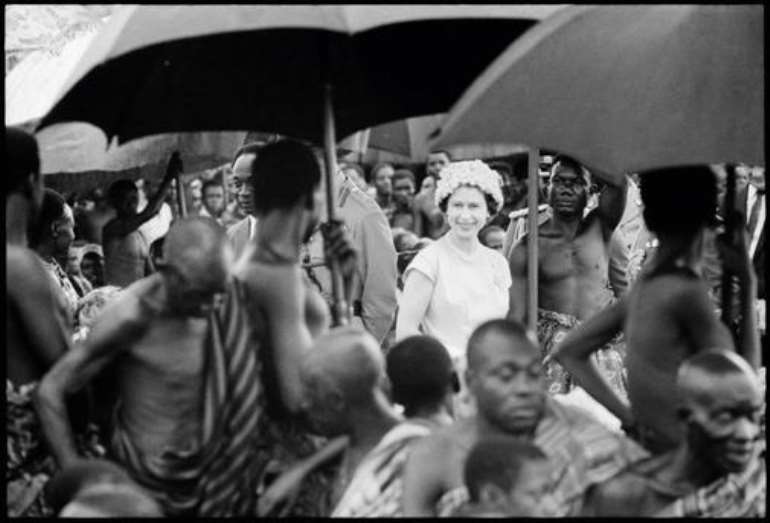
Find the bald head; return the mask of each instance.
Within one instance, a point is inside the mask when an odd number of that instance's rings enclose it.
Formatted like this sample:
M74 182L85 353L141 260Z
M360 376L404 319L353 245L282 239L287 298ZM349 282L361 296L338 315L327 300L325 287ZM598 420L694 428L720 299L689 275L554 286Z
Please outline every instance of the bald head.
M734 352L721 350L708 350L697 354L686 360L680 366L677 377L677 385L681 401L686 405L694 401L702 403L712 397L720 395L724 387L731 387L731 384L740 383L754 389L759 393L759 382L757 374L743 358Z
M344 397L346 402L354 404L360 401L367 401L378 386L384 371L384 359L376 340L364 330L352 327L343 327L329 332L320 337L303 362L302 369L303 377L321 381L339 391Z
M173 267L188 279L204 284L225 279L227 271L232 260L232 252L229 246L224 229L209 217L189 217L179 221L172 226L165 239L163 250L167 266Z

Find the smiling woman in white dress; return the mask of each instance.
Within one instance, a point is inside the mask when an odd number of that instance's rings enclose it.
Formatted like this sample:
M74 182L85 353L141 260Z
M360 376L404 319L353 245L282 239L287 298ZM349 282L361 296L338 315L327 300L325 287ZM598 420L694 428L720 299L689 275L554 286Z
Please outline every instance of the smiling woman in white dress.
M436 203L445 214L450 228L445 235L419 252L404 272L404 288L396 323L396 341L415 334L426 334L437 338L447 348L461 376L465 367L466 343L474 329L486 320L506 317L509 305L510 272L506 260L499 252L484 246L478 239L478 233L503 204L499 175L480 160L453 162L442 169L436 190Z

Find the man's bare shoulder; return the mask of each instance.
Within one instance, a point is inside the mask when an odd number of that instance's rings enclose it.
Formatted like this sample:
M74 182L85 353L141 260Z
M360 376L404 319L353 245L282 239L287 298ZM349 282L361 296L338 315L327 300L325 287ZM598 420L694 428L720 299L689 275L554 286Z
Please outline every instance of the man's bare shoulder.
M440 463L448 462L454 453L466 453L469 446L466 441L469 435L470 427L467 420L463 420L437 430L416 442L414 448L414 453L422 459L428 459L432 463L434 459L439 458Z
M7 293L16 295L16 291L24 292L43 291L48 290L47 279L47 274L38 256L30 249L23 247L7 245L6 252L6 271Z

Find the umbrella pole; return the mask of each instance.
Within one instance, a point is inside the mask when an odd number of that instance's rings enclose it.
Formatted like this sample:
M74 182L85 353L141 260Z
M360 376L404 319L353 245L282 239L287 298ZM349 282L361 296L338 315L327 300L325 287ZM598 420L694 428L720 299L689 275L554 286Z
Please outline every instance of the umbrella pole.
M539 172L539 150L531 146L528 151L528 224L527 247L528 258L527 263L528 272L527 301L527 327L536 338L537 336L538 282L538 214Z
M737 239L733 237L733 231L735 227L736 215L736 175L734 166L728 164L725 167L727 175L726 180L726 189L724 209L725 209L725 230L729 243L733 246ZM721 287L721 297L722 321L732 333L733 331L733 274L723 269Z
M336 152L336 143L331 84L327 83L324 87L324 133L325 171L325 179L327 218L330 223L336 219L336 196L334 184L334 177L337 171ZM349 323L349 307L345 300L344 286L339 265L336 259L326 259L331 273L333 303L332 308L333 321L335 326L345 325Z
M181 173L177 173L175 177L177 194L177 198L180 214L182 218L187 216L186 202L184 196L184 190L181 177Z

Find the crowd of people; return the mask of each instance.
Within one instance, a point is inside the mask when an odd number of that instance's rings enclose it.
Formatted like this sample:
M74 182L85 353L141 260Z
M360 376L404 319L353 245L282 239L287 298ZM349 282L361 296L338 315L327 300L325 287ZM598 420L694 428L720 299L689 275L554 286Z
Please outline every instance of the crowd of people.
M617 175L591 168L564 154L543 155L538 193L538 311L527 310L529 242L526 176L504 161L456 160L446 151L430 151L421 175L390 163L367 166L341 158L337 172L325 173L321 148L289 137L242 145L219 178L193 180L182 214L175 189L185 168L178 154L172 155L155 191L150 180L123 179L69 200L44 185L35 137L18 129L6 127L7 437L8 516L113 517L167 516L450 517L764 516L766 493L765 444L764 169L742 165L691 166ZM350 320L336 326L330 260L339 269ZM738 219L729 221L724 182L730 169L736 175ZM723 273L732 275L732 324L722 323ZM337 222L328 222L323 178L334 179ZM535 312L537 332L524 327Z

